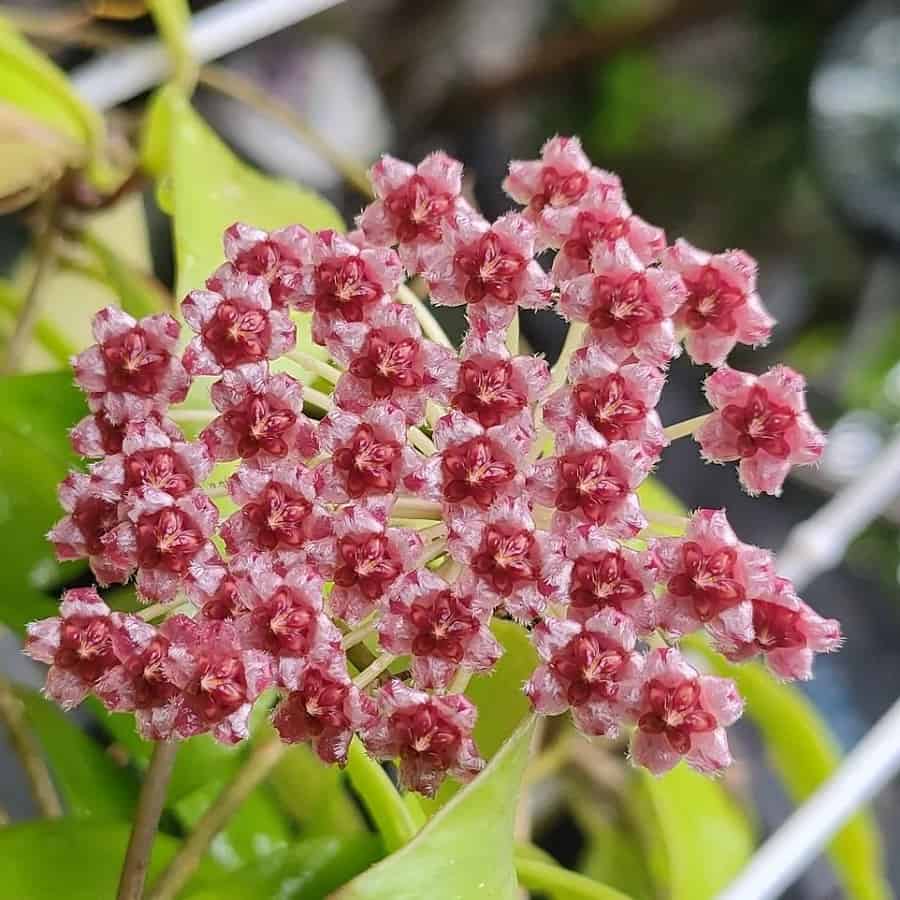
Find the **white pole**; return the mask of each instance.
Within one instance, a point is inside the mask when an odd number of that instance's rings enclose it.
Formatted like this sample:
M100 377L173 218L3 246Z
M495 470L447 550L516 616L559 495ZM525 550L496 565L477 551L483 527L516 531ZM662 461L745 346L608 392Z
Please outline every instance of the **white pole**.
M844 822L866 803L896 774L900 758L900 703L898 700L846 757L837 772L764 843L735 881L718 896L718 900L774 900L802 874Z
M211 61L339 4L344 0L226 0L193 16L189 33L189 44L197 60L202 63ZM122 50L111 51L71 72L71 81L84 99L98 109L108 109L130 99L162 82L169 72L170 62L167 52L158 39L149 39Z
M838 564L844 555L850 542L876 518L890 504L900 491L900 433L898 433L874 460L857 477L807 520L797 525L790 533L776 563L780 574L792 579L800 590L820 574Z
M806 869L850 816L866 803L900 771L900 703L899 699L845 758L835 774L810 797L760 848L735 881L719 895L718 900L774 900ZM860 475L807 520L793 529L778 560L778 570L801 588L841 560L851 540L876 518L900 491L900 438L898 434Z

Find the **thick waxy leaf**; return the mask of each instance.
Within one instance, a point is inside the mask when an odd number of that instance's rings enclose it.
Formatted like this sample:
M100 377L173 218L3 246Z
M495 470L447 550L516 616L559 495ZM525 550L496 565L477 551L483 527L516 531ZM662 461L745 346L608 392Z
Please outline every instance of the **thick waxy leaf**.
M420 900L424 897L434 900L513 900L518 894L513 855L513 825L522 774L528 758L533 722L530 718L517 729L483 772L440 810L410 843L359 877L333 896L336 900Z
M222 235L226 227L239 220L268 230L297 223L313 230L328 228L343 229L343 223L337 211L322 198L289 182L269 178L239 161L201 119L177 90L166 88L157 95L152 105L144 146L144 163L163 183L164 193L170 194L171 204L168 208L174 219L177 283L176 295L180 297L192 289L202 287L205 280L223 260Z
M700 653L716 673L733 678L746 701L745 715L751 719L762 734L768 759L794 801L799 805L830 777L840 763L840 752L826 725L815 709L798 689L779 682L760 665L753 663L737 666L729 663L716 654L701 640L690 641L691 650ZM847 897L859 900L885 900L893 895L886 881L882 847L877 827L870 814L862 812L851 818L830 843L828 853Z
M750 857L754 847L754 835L744 813L720 782L702 776L682 764L664 776L655 778L642 770L635 773L636 782L629 798L633 810L631 818L640 825L644 851L659 893L676 900L711 900L733 879Z
M475 740L482 755L489 760L499 749L507 737L530 712L530 704L523 692L523 686L538 664L537 654L524 629L509 620L495 620L491 626L494 635L503 647L504 653L489 677L473 677L465 693L478 706L479 714L474 731ZM432 812L448 801L460 788L456 782L445 782L434 801L423 800L425 811Z
M629 900L628 896L611 887L559 866L539 859L532 854L517 851L515 859L516 870L520 883L525 887L562 900Z
M0 621L16 630L22 630L28 621L55 614L56 604L52 597L61 581L78 575L84 568L83 563L68 563L63 567L56 562L52 546L45 539L46 532L62 514L56 500L56 488L76 459L68 443L67 430L87 413L83 398L74 386L70 373L47 374L0 377L0 543L3 547L4 564L0 569Z
M383 849L378 838L371 834L359 834L351 837L320 837L302 841L272 853L257 862L229 874L227 878L214 881L185 896L185 900L312 900L320 900L364 870L383 856Z
M61 71L46 57L37 51L0 17L0 160L4 161L0 169L0 196L22 191L27 196L29 189L41 190L69 167L75 168L90 162L89 174L102 185L111 183L112 176L99 154L105 139L102 117L79 99ZM10 178L17 178L18 184L11 182Z
M146 124L142 152L143 165L156 177L158 202L173 218L176 271L176 300L180 300L190 290L203 287L205 281L224 260L222 238L225 229L238 220L268 230L298 223L312 230L331 228L343 231L343 223L337 211L322 198L287 181L269 178L239 161L197 114L178 90L171 86L162 89L152 101ZM324 359L328 354L310 340L310 314L295 313L298 348ZM314 377L286 358L274 365L276 371L284 370L300 380L311 382ZM209 398L192 390L187 402L190 407L207 408Z
M15 693L23 703L28 724L39 740L66 808L74 816L92 815L99 818L128 821L132 817L139 784L132 771L118 765L58 707L30 689L18 686Z
M309 836L332 835L343 837L357 833L365 828L365 822L345 785L345 778L338 767L324 764L306 744L299 744L289 748L270 775L269 781L282 807L301 828L304 834Z
M26 900L103 900L115 897L121 867L130 832L129 822L113 823L66 818L31 822L0 829L0 893L5 897ZM179 841L159 833L155 839L148 874L148 884L152 882L166 866L178 848ZM218 870L212 863L202 863L198 877L212 880Z

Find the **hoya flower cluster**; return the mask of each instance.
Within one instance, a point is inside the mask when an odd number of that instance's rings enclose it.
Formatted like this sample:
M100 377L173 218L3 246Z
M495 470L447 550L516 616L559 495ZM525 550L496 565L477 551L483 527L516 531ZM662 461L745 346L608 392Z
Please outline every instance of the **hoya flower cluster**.
M492 617L512 618L529 632L541 661L524 688L538 714L571 713L576 726L590 736L632 731L631 758L657 774L683 759L711 773L731 762L725 730L741 714L742 702L731 681L699 673L676 648L679 637L702 629L731 661L762 655L778 678L810 678L813 655L839 646L840 626L814 613L774 571L771 554L738 540L721 510L698 509L677 537L662 537L636 494L669 441L655 410L671 359L684 347L695 362L717 366L705 383L712 411L694 430L706 459L737 462L747 491L777 494L791 465L815 462L824 442L805 409L803 379L783 366L758 377L730 369L724 361L734 345L765 342L772 324L755 290L755 262L741 251L707 254L680 240L668 247L664 233L632 213L616 176L592 167L574 138L553 138L536 161L512 162L504 187L521 209L487 223L461 195L461 164L437 152L416 167L385 156L370 172L377 196L349 235L294 226L269 233L238 223L225 232L225 263L181 304L193 337L181 353L178 322L167 314L136 320L111 307L96 315L96 344L74 360L75 373L93 412L71 432L75 450L96 462L62 482L59 498L67 514L49 534L61 559L87 558L99 585L133 581L148 610L112 613L93 587L65 592L58 617L31 624L25 650L50 666L45 691L66 708L93 692L112 710L134 711L141 734L159 741L207 732L228 743L247 737L248 713L263 690L277 688L274 725L285 742L309 741L325 761L343 763L354 734L377 759L397 759L407 786L431 795L446 775L468 780L483 766L472 735L477 711L464 692L469 676L489 674L503 652L490 627ZM578 339L555 374L541 358L518 355L509 330L520 308L546 308L555 303ZM470 329L458 353L403 299L406 279L421 276L435 304L465 305ZM191 380L210 375L211 412L198 440L187 440L175 422ZM294 311L311 312L311 334L332 362L297 352ZM311 390L272 362L285 356L333 384L329 393ZM221 515L212 468L230 463L228 516Z

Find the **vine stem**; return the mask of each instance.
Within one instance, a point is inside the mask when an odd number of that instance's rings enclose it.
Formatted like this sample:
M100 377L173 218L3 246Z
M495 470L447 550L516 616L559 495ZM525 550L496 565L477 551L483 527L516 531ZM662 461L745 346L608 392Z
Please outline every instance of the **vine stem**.
M16 695L10 682L4 677L0 677L0 716L6 726L11 744L22 764L33 795L40 812L47 818L60 818L63 814L62 805L36 739L27 723L22 702Z
M198 867L213 840L251 793L269 774L288 749L288 745L281 742L277 733L272 732L261 739L254 747L232 781L227 784L196 824L179 851L150 891L147 900L174 900Z
M401 285L398 291L398 298L403 302L413 306L418 320L426 337L439 344L450 349L454 349L452 343L428 307L408 285Z
M117 900L141 900L152 848L164 802L167 788L178 750L177 742L157 742L141 788L137 808L118 888Z
M35 269L27 293L21 306L15 328L8 342L4 368L7 373L15 372L21 364L40 314L40 286L53 268L54 256L53 246L55 234L55 224L59 198L57 191L53 189L45 194L39 204L38 217L39 221L35 249Z
M354 684L358 689L362 690L378 678L397 658L394 654L384 653L378 657L354 678ZM151 898L151 900L162 900L162 898Z
M402 518L442 521L442 508L439 503L431 501L425 501L414 498L403 498L396 500L391 510L391 517L396 518Z
M679 422L665 428L664 435L670 442L683 437L691 435L705 423L709 418L712 413L707 413L702 415Z
M322 360L302 351L295 350L287 354L287 358L295 362L308 371L312 373L320 376L334 385L343 373L337 368L330 365Z

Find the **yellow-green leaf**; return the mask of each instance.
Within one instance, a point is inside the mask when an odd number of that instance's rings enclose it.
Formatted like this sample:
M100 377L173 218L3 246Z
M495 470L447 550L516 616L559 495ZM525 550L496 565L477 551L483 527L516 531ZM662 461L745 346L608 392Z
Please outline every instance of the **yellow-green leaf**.
M643 847L659 894L675 900L712 900L741 870L752 854L755 842L752 830L744 813L720 782L703 776L682 764L664 776L656 778L644 771L636 771L634 788L629 797L633 810L632 819L640 825Z
M483 772L440 810L409 844L360 876L334 895L335 900L438 900L514 900L519 896L514 862L513 829L521 779L528 758L534 720L529 719L517 729Z
M325 228L343 229L343 223L337 211L324 199L287 181L270 178L243 163L228 149L177 90L166 87L156 96L145 131L143 161L157 178L166 181L171 194L177 270L177 297L203 285L205 280L223 261L222 234L228 226L240 220L268 230L297 223L314 230Z

